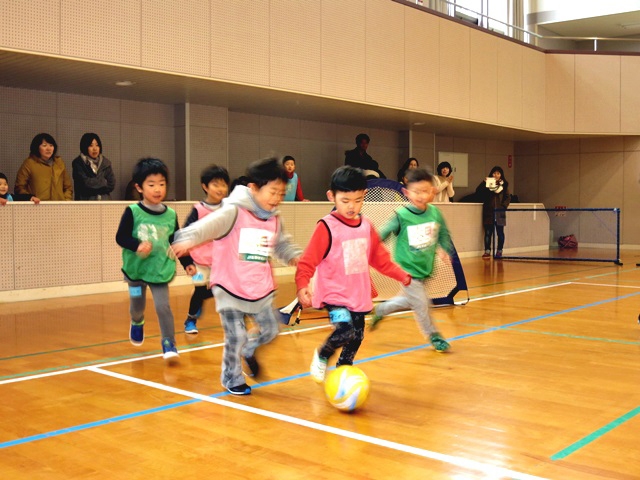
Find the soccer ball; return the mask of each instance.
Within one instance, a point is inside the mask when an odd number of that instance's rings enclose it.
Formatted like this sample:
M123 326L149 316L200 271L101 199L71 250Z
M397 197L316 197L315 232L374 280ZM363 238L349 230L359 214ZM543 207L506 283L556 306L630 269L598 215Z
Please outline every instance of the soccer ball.
M331 372L325 381L325 394L330 404L341 411L350 412L362 406L368 397L370 387L370 383L368 378L362 370L355 366L343 365Z

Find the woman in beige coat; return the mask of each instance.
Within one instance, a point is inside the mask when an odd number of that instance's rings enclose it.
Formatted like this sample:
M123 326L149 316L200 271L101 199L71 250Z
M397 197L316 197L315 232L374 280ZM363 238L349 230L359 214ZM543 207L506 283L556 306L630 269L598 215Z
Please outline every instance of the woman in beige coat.
M23 163L19 169L16 177L15 190L16 194L31 195L43 200L71 201L73 197L73 188L71 180L63 160L56 155L57 149L57 144L52 136L46 133L40 133L33 138L30 148L30 155Z

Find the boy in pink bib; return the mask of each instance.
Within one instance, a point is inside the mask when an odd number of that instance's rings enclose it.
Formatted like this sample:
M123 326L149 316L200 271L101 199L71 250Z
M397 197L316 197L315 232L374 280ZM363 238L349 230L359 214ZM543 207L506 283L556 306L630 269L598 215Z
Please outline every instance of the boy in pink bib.
M295 278L298 291L298 299L303 307L327 308L331 322L335 329L322 346L315 351L310 370L311 378L318 383L323 382L329 358L341 347L342 351L336 365L351 365L364 337L364 316L373 309L371 280L369 270L370 266L405 285L410 283L411 277L393 262L370 221L360 215L367 186L367 180L362 170L348 166L337 168L332 176L330 189L327 193L328 200L335 203L335 210L320 220L299 262ZM309 284L315 272L315 287L313 293Z

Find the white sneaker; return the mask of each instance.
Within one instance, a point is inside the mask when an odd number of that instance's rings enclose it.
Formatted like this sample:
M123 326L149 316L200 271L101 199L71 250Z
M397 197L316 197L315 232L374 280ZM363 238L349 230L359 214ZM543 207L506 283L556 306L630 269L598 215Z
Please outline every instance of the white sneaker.
M316 348L310 367L310 375L313 380L317 383L322 383L324 380L327 367L327 359L324 359L319 356Z

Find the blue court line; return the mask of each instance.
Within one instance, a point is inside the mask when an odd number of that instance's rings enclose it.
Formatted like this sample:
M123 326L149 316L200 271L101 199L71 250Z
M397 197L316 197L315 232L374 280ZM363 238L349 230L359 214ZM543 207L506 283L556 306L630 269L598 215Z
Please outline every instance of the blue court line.
M606 425L571 445L551 456L551 460L561 460L583 447L599 438L613 429L640 414L640 407L637 407Z
M87 429L110 424L195 403L201 400L192 399L185 401L106 419L44 433L0 443L0 449L27 443ZM510 323L460 335L449 339L450 342L472 337L483 334L507 329L514 326L589 308L640 295L639 291L622 296L599 301L576 307ZM428 343L371 357L354 362L355 364L359 364L403 354L426 348L431 345ZM258 384L251 388L255 389L274 385L309 376L309 371L299 374ZM618 423L613 422L608 430L605 427L584 438L592 438L585 445L605 434L616 426L633 417L635 414L628 417L624 416L619 419ZM213 398L230 395L226 392L220 392L209 396ZM568 452L565 456L580 448L583 444L575 444L574 450ZM636 409L640 414L640 406Z

